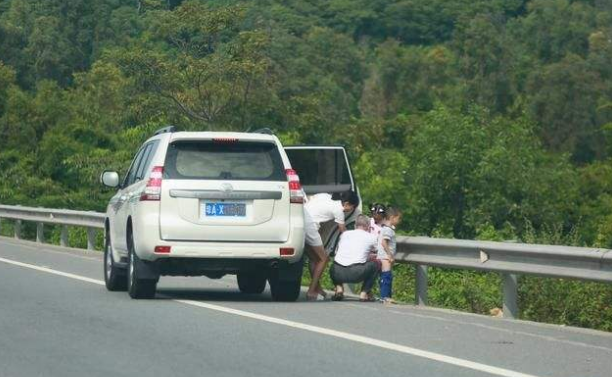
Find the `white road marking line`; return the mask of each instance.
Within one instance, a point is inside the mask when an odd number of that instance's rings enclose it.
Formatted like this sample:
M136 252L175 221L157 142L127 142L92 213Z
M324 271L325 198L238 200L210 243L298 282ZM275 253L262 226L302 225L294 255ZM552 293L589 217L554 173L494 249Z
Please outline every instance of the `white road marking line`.
M104 281L97 280L82 276L64 272L59 271L48 268L20 262L3 258L0 258L0 262L2 262L13 265L17 266L31 269L52 274L69 278L86 282L99 285L105 285Z
M518 372L441 354L363 336L321 327L259 314L212 304L189 300L172 299L172 301L183 304L207 309L257 320L302 330L351 341L358 343L419 357L435 361L504 377L536 377L538 376ZM105 285L103 281L34 265L3 258L0 258L0 262L31 269L98 285Z
M472 326L494 331L535 338L556 343L561 343L569 345L595 349L607 352L612 353L612 348L601 346L559 338L553 336L549 336L531 333L525 331L515 330L491 326L483 324L462 321L436 316L429 313L426 315L403 311L395 310L388 310L387 312L399 315L425 319L430 320L435 320L448 323L451 323L462 326ZM375 308L362 305L347 303L346 305L356 308L373 310L374 311L385 311L384 308ZM599 336L608 336L611 334L596 334ZM534 325L530 323L527 325Z
M92 256L79 255L74 253L73 249L69 248L65 250L54 250L53 248L59 247L58 245L50 244L37 244L32 241L21 240L18 242L13 242L12 243L13 239L4 239L0 238L0 241L7 244L19 247L23 247L37 252L57 254L68 256L80 259L95 261L99 261L102 259L103 253L102 251L89 251ZM49 246L52 248L45 248L44 250L41 248ZM97 257L93 256L97 253Z
M186 300L172 300L174 301L185 304L249 318L307 331L347 340L367 345L390 350L452 365L466 368L499 376L510 377L535 377L537 376L505 369L437 353L422 350L398 344L336 330L315 326L254 313L196 301Z

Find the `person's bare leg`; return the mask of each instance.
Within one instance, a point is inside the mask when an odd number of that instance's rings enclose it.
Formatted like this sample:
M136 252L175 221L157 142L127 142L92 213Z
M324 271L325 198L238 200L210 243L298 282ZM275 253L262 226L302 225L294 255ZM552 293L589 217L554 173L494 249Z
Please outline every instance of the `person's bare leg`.
M309 257L311 266L311 282L307 294L308 298L312 299L317 297L319 293L320 286L319 282L327 261L327 256L322 246L311 246L306 249L308 257Z
M325 298L327 297L327 294L323 289L320 283L320 275L319 278L316 289L316 292ZM315 276L315 269L317 265L311 259L311 263L309 263L309 269L311 276L311 277ZM324 271L326 266L327 265L324 265L322 270ZM326 255L324 248L322 253ZM327 263L328 258L326 257L325 263ZM311 247L313 246L309 246L307 247ZM322 249L322 246L318 246L321 247ZM316 253L319 254L319 252Z
M325 298L327 297L327 293L322 288L320 279L327 266L328 260L329 262L329 257L325 251L325 250L322 246L320 252L324 257L324 258L322 262L321 270L319 276L319 278L317 284L317 289L316 287L318 294L319 294Z

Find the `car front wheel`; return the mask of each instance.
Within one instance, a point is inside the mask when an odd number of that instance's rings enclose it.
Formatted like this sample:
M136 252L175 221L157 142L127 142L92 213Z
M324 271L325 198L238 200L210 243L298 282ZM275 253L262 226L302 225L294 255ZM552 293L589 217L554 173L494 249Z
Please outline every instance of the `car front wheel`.
M106 288L110 291L125 291L127 288L127 277L125 268L119 268L116 264L113 257L110 235L108 229L105 236L104 255L104 275Z
M237 280L239 289L242 293L249 294L261 294L265 290L266 282L266 276L261 274L244 272L237 273Z

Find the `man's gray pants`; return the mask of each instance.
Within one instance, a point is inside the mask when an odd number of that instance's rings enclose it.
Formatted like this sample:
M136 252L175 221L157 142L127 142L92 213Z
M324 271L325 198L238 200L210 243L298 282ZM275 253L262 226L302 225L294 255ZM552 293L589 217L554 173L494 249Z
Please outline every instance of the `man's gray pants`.
M378 266L376 262L372 261L369 261L364 263L354 264L347 266L343 266L334 262L330 270L330 276L334 285L341 285L345 283L349 283L351 284L363 282L362 289L363 292L370 292L374 286L378 272Z

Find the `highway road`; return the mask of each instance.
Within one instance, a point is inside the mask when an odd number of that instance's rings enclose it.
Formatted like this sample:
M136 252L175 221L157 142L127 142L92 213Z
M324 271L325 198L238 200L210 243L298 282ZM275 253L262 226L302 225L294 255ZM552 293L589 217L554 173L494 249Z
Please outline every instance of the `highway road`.
M221 279L161 277L156 300L132 301L125 292L107 292L103 285L101 254L0 238L0 377L62 376L333 376L417 376L608 377L612 376L612 333L518 321L511 321L444 310L403 305L384 306L377 303L360 303L356 301L277 303L271 301L269 294L250 296L239 294L234 277Z

